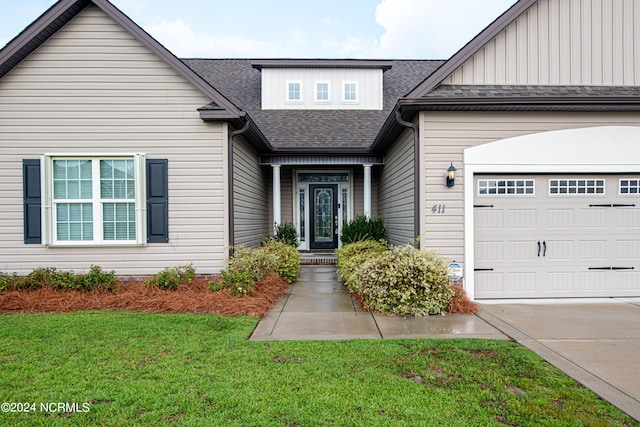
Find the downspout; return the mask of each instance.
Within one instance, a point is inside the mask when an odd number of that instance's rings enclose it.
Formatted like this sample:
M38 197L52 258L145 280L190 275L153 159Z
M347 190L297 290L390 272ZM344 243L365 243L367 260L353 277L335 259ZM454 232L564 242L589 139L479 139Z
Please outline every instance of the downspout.
M234 218L234 161L233 138L246 132L251 122L247 120L241 129L230 132L228 138L228 155L229 175L228 179L229 184L228 188L229 218L229 257L233 257L235 243L234 234L235 227Z
M414 217L414 246L419 247L420 245L419 238L421 233L420 228L420 207L421 205L420 200L421 196L420 191L420 161L419 154L420 156L419 143L419 126L412 122L405 121L402 117L400 110L398 109L395 116L396 120L400 125L413 129L414 137Z

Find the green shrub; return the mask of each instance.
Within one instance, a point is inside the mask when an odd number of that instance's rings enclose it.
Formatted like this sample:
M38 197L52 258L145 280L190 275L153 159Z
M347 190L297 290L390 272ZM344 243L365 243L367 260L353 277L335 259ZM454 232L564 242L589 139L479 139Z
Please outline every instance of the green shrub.
M237 248L234 255L230 260L228 270L223 270L220 285L210 282L212 290L217 290L221 287L229 288L235 296L252 295L255 283L265 279L270 272L275 272L282 278L290 283L296 279L300 270L300 255L296 248L282 241L271 239L264 242L260 248L250 249L243 247Z
M99 266L92 265L88 273L84 274L77 274L71 271L60 271L55 268L41 268L35 269L26 276L18 276L15 272L11 275L0 273L0 290L32 290L41 288L85 290L87 291L98 289L114 290L119 284L119 280L114 271L108 272L103 272Z
M255 251L265 252L267 258L272 258L275 262L275 272L283 279L290 283L296 280L300 271L301 260L300 255L297 249L297 245L293 246L283 241L273 241L267 243Z
M293 247L297 249L299 245L298 234L296 228L294 224L290 222L285 222L276 226L276 233L275 240L282 242Z
M119 285L119 280L116 275L115 271L105 272L102 271L101 267L95 265L91 265L89 272L78 277L81 281L77 280L77 285L86 290L99 289L113 290Z
M234 271L228 270L224 270L222 273L222 277L220 282L210 282L209 284L213 291L217 291L221 289L221 287L229 288L232 295L240 297L247 295L253 295L255 282L251 273L241 270Z
M384 224L384 217L380 215L371 218L361 215L344 225L342 229L341 239L342 245L365 240L373 240L375 241L386 240L386 230Z
M360 293L356 285L351 279L356 269L360 267L363 263L371 257L381 253L387 251L388 247L384 241L365 240L347 244L336 250L337 258L337 267L342 279L352 292Z
M415 315L422 316L430 314L444 314L448 309L454 291L448 280L448 265L446 261L432 252L422 251L408 245L394 247L388 251L379 254L364 262L361 267L356 269L351 280L358 283L359 293L365 308L378 312L402 315Z
M0 291L6 291L15 289L16 282L21 278L15 273L9 274L0 272Z
M149 278L145 282L146 285L151 285L156 286L162 289L175 290L181 285L185 285L190 284L195 275L195 269L192 264L188 264L171 268L167 268Z

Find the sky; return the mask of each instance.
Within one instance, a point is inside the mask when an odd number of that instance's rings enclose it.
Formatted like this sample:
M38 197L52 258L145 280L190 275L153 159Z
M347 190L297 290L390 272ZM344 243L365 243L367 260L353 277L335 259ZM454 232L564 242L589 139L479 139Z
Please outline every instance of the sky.
M271 58L447 59L511 6L517 0L241 0L110 0L116 6L178 57L185 58ZM51 0L0 0L0 47L4 46L55 2Z

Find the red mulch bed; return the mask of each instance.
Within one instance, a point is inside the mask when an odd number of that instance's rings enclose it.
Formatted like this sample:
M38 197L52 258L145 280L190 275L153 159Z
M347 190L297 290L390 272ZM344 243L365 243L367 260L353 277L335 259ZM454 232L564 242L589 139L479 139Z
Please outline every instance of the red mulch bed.
M458 285L453 286L455 293L451 300L450 305L449 313L466 314L476 314L478 311L478 306L472 301L468 298L465 292L462 287Z
M144 285L141 281L131 280L125 281L113 292L103 290L93 291L56 290L45 288L29 291L10 291L0 292L0 312L19 312L23 313L46 312L66 312L82 310L106 310L131 311L155 313L182 313L187 312L232 315L264 316L267 311L288 288L289 284L273 272L264 280L256 284L253 296L233 297L227 288L213 293L208 284L210 279L205 277L196 277L190 285L182 286L176 290L163 290L153 286ZM472 314L479 312L475 302L470 301L461 287L454 285L455 294L451 301L449 313Z
M212 293L206 277L196 277L188 286L182 286L176 290L163 290L153 286L144 285L141 281L131 280L123 282L114 292L102 290L93 291L57 290L46 288L29 291L12 291L0 292L0 312L19 312L23 313L46 312L65 312L81 310L110 310L158 313L181 313L185 312L233 315L263 316L281 294L288 290L289 284L274 273L255 285L253 296L233 297L226 288Z

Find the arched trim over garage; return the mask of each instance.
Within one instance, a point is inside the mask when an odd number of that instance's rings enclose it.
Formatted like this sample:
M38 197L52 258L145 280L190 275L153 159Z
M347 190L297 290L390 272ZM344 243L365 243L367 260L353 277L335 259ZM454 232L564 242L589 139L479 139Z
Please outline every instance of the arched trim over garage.
M475 261L474 186L474 175L481 173L530 173L535 174L592 173L640 173L640 127L626 126L606 126L545 132L510 138L466 149L464 153L465 237L465 267L466 271L465 288L470 298L475 299L474 267Z

